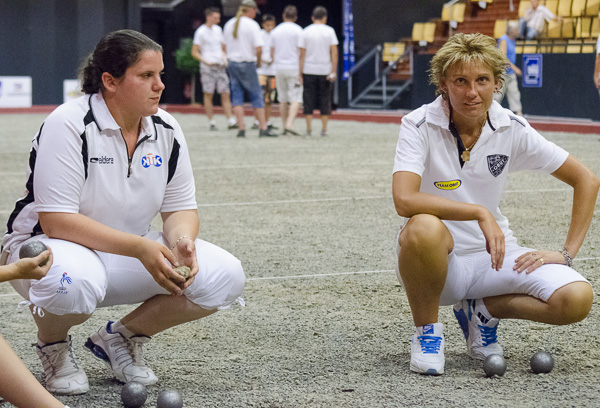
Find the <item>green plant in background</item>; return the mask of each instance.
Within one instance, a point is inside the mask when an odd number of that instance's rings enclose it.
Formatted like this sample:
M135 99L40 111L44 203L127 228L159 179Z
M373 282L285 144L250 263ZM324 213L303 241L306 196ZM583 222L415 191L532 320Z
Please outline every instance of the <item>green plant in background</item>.
M185 73L190 74L191 92L191 103L195 104L195 99L196 77L199 71L199 63L192 55L193 38L184 38L180 40L180 46L176 53L176 65L178 69Z

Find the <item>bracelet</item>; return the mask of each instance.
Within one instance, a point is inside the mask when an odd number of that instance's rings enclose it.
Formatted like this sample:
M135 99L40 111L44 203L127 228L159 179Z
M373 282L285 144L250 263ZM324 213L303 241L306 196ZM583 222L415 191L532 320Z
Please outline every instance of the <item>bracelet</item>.
M568 267L572 267L572 263L573 261L571 256L564 246L561 251L560 251L565 259L566 263Z
M182 239L186 239L193 240L188 236L182 236L180 237L179 237L171 248L171 252L175 248Z

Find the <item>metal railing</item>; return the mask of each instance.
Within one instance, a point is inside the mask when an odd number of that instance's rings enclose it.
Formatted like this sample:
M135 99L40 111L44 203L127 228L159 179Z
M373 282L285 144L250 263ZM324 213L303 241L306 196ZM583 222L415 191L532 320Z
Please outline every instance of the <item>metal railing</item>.
M381 45L378 45L373 48L364 56L349 70L349 74L347 80L348 104L351 105L352 100L353 88L352 83L353 75L368 63L372 60L374 61L375 79L379 78L379 74L381 61L381 52L383 48Z

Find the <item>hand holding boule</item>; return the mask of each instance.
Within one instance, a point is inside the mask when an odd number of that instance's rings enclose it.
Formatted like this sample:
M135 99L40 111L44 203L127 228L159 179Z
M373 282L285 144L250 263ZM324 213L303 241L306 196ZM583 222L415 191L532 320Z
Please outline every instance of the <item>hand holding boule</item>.
M182 276L186 279L189 278L191 270L188 266L182 265L184 266L181 266L173 268L175 272Z

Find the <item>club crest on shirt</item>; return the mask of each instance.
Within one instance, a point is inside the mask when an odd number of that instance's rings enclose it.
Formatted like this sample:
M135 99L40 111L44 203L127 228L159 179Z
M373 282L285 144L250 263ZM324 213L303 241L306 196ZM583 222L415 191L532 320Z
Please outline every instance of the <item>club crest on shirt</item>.
M458 179L454 180L446 181L438 181L434 183L435 187L442 190L454 190L460 187L462 183L462 181Z
M493 155L487 155L488 168L491 174L495 177L499 176L502 172L509 160L509 156L498 154Z
M151 166L160 167L162 164L162 158L158 155L156 155L152 153L149 153L142 157L141 163L144 168L147 168Z

